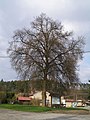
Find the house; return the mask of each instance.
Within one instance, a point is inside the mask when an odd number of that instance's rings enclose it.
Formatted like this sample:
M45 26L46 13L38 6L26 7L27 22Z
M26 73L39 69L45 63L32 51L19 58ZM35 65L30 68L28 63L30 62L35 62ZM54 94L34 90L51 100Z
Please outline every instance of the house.
M59 106L64 107L78 107L83 106L83 101L81 100L67 99L64 98L64 96L62 96L60 98L59 94L55 93L52 93L46 92L46 105L49 107L61 107ZM38 101L39 102L38 105L42 106L42 91L36 91L33 93L29 95L31 96L28 97L18 96L17 101L18 99L18 102L22 104L27 103L29 104L33 102L31 101L35 102Z
M76 102L75 100L71 99L67 99L65 100L66 106L67 107L75 107L77 103Z
M89 99L86 103L86 105L89 105L90 107L90 101Z
M18 97L17 98L18 102L22 104L27 103L28 103L33 99L30 97L26 97L20 96Z
M82 107L80 106L84 107L85 105L85 103L83 103L83 100L77 100L77 107Z
M52 93L46 92L46 106L51 107L60 107L60 103L64 105L65 105L65 102L64 97L61 97L61 100L59 94L55 93ZM22 104L26 103L30 103L38 101L40 106L42 106L42 91L36 91L32 93L32 95L31 93L29 97L23 97L22 93L21 95L20 93L17 98L18 102Z
M49 107L61 107L59 106L64 107L76 107L83 106L83 101L81 100L67 99L64 98L64 96L61 96L60 98L59 94L55 93L52 93L46 92L46 105ZM42 91L36 91L33 93L29 95L31 96L28 97L18 96L18 99L17 99L19 103L23 104L26 103L32 103L32 100L34 102L38 101L40 103L38 105L42 106Z
M40 102L40 106L42 106L42 91L37 91L30 96L33 100L34 99L41 101ZM51 106L51 97L49 92L46 92L46 104L47 106Z
M80 107L84 106L83 101L81 100L67 99L65 100L66 106L67 107Z

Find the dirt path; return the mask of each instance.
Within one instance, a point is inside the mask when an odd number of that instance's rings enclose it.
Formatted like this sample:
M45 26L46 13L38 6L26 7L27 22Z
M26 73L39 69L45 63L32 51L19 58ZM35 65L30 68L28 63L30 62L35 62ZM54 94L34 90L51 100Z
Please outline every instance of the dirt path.
M0 120L90 120L90 115L74 115L66 114L52 113L38 113L26 112L14 111L2 109L0 109Z

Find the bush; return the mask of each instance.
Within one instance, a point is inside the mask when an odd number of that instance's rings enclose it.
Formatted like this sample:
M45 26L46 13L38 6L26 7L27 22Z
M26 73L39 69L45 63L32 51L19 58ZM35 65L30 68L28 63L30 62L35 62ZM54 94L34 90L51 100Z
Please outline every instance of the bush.
M0 103L9 103L13 101L12 98L14 97L15 93L10 92L6 92L2 91L1 93L0 91Z
M38 99L32 99L31 101L31 105L36 106L40 106L40 100Z

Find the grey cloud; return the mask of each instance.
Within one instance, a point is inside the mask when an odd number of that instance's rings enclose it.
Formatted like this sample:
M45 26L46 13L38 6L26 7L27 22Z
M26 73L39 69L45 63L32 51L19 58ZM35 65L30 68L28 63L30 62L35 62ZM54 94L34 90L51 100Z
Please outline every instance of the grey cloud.
M0 58L0 79L7 80L17 80L18 78L15 71L13 71L10 65L10 59L8 58Z
M88 81L90 78L90 54L86 53L86 55L84 55L84 60L80 62L82 63L78 63L80 64L80 68L79 75L81 81L84 82L88 82Z

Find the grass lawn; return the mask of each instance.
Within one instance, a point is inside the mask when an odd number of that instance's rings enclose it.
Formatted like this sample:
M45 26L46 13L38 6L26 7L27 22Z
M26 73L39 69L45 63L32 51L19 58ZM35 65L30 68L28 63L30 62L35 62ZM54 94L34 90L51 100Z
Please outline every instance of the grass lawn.
M0 104L0 110L2 108L15 110L19 111L32 112L41 112L50 111L51 109L52 108L44 107L36 106L26 105L12 104Z
M42 107L36 106L26 105L12 104L0 104L0 109L5 108L6 109L10 109L19 111L32 112L42 112L53 111L51 112L55 111L53 112L58 111L72 111L73 110L74 111L79 110L80 111L85 109L77 108L54 108Z

